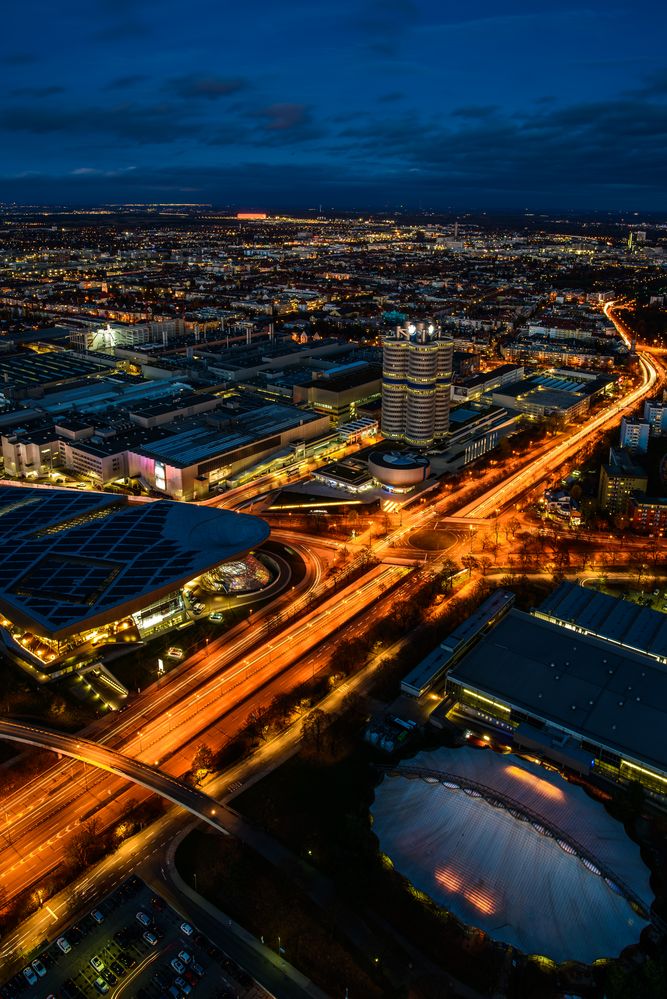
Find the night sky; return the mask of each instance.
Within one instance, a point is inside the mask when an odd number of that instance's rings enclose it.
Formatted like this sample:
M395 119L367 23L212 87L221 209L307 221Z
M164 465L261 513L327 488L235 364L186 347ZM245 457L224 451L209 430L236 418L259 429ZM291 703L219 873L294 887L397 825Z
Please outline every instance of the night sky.
M203 202L247 208L340 208L614 210L667 211L667 4L658 0L560 0L452 3L446 0L247 0L16 0L4 10L0 46L3 99L0 105L0 201L85 204L138 201Z

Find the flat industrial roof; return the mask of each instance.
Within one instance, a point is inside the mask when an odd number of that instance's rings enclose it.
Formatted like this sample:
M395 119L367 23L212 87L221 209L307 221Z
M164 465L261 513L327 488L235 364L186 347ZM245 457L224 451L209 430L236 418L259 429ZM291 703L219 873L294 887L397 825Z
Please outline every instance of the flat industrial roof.
M667 725L667 668L653 659L598 638L582 634L513 608L470 652L450 673L449 680L474 689L628 757L667 771L667 743L664 736Z
M629 601L616 598L587 587L565 581L543 601L536 613L556 622L562 622L567 625L575 625L598 636L619 644L630 650L650 655L654 658L667 658L667 615Z
M7 618L38 634L62 637L103 624L135 611L179 587L189 580L224 561L241 556L268 538L269 526L257 517L165 500L131 505L124 497L76 491L5 486L0 488L0 608Z
M279 404L274 404L251 411L240 413L237 420L239 426L224 433L218 429L205 426L190 427L184 431L170 434L157 442L144 445L139 449L141 453L178 467L186 467L227 453L296 427L323 418L318 414Z

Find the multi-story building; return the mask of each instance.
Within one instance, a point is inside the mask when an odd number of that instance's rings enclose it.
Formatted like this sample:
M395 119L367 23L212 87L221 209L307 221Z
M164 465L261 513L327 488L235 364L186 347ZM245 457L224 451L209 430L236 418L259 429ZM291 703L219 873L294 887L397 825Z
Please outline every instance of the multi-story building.
M599 503L601 508L612 514L622 515L627 512L631 495L635 492L643 493L647 490L648 479L647 472L633 460L632 456L629 452L619 448L610 448L608 464L601 466L599 492Z
M382 416L382 431L385 437L403 441L416 447L430 447L448 435L453 341L442 333L441 328L421 323L406 323L393 334L385 337L383 347Z
M651 400L644 403L644 420L650 424L650 431L652 436L663 436L667 435L667 402L659 400Z
M646 496L637 492L630 497L627 511L631 527L641 533L647 533L664 538L667 534L667 498Z
M650 424L647 420L630 419L622 418L620 434L620 446L633 454L642 454L646 453L648 447L650 432Z

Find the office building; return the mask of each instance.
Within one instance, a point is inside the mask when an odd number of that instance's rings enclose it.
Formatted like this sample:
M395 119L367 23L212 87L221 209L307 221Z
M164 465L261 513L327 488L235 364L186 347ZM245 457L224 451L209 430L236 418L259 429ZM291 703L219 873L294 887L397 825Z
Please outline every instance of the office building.
M420 323L406 323L384 339L383 350L382 413L382 432L386 438L403 441L417 447L430 447L448 435L453 343L437 326Z

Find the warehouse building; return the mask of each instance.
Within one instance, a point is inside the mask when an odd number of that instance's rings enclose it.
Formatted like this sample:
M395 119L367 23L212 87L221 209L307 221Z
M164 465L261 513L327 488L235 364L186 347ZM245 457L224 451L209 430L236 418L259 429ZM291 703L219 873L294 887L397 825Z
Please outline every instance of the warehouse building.
M587 590L579 601L579 587L564 583L535 614L512 609L448 675L446 690L456 701L459 715L498 732L518 745L584 774L598 774L617 781L637 781L655 793L667 794L667 745L664 736L667 720L667 618L658 613Z

